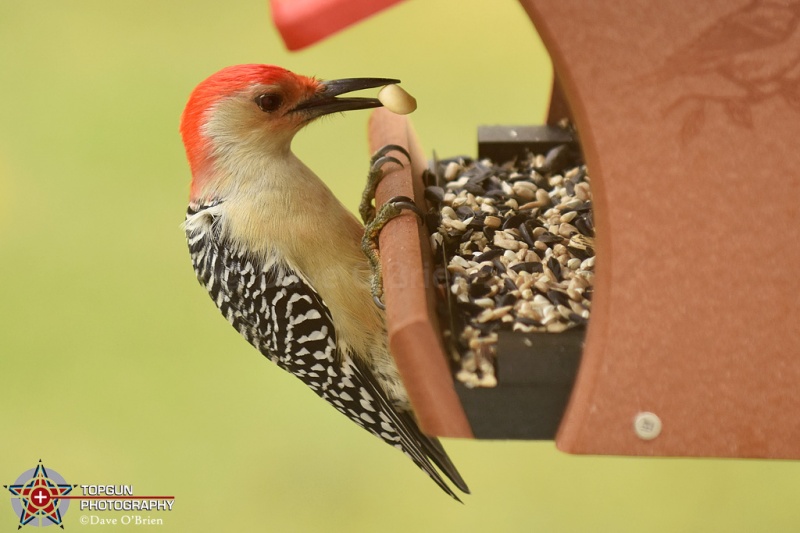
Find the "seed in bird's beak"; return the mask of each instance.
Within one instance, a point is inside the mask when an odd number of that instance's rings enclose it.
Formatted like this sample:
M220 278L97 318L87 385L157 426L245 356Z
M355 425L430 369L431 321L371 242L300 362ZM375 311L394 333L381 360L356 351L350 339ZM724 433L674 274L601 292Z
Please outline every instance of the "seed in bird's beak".
M329 80L321 82L321 88L316 94L295 106L292 111L305 113L307 120L332 113L379 107L383 105L377 98L349 97L340 97L340 95L355 91L399 83L400 80L383 78L346 78L348 79Z
M397 84L393 84L384 86L379 92L378 99L386 109L396 114L406 115L416 110L417 106L416 99Z

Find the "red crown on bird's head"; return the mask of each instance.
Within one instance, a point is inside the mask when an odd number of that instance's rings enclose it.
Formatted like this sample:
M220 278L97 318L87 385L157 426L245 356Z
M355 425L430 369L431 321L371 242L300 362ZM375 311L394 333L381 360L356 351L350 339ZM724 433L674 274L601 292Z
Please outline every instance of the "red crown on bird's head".
M180 129L193 175L197 175L205 162L207 150L207 140L200 131L207 118L208 111L222 98L236 94L256 85L280 85L283 91L292 96L302 93L313 93L319 88L319 81L314 78L298 75L280 66L256 64L243 64L224 68L205 79L192 92L182 115Z

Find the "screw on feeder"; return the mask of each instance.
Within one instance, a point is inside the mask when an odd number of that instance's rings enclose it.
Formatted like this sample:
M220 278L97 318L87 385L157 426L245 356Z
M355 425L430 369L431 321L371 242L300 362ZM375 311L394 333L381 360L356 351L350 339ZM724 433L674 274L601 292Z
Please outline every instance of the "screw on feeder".
M662 429L662 423L659 417L655 414L651 412L639 412L634 418L634 430L638 437L643 440L652 440L659 436Z

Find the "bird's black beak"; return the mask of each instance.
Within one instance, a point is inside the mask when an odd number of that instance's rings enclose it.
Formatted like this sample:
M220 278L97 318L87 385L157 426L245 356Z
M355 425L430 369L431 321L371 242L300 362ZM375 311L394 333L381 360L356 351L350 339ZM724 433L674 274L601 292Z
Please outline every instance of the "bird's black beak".
M365 98L355 97L335 98L339 95L359 90L400 83L398 79L370 78L350 78L346 79L322 81L322 89L309 99L297 105L292 111L305 113L311 119L332 113L354 110L379 107L383 104L376 98Z

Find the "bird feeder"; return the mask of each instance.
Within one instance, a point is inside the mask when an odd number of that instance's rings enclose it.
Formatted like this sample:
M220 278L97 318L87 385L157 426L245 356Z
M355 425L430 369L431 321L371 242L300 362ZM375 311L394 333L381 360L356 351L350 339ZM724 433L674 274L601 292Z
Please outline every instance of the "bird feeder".
M572 0L520 0L552 56L555 74L550 120L570 116L580 134L581 146L592 180L596 237L596 271L591 317L585 331L548 334L525 350L512 344L508 349L519 353L505 377L501 368L496 389L466 391L453 380L444 350L430 286L433 271L427 237L413 215L405 214L387 224L380 237L390 344L423 429L438 436L490 438L554 438L559 449L572 453L635 455L800 458L800 260L800 252L792 245L800 239L800 154L796 148L800 137L800 2L662 2L641 0L616 6ZM370 121L370 149L398 143L411 153L410 165L392 169L377 191L377 202L402 194L424 203L421 177L427 158L408 120L377 109Z

